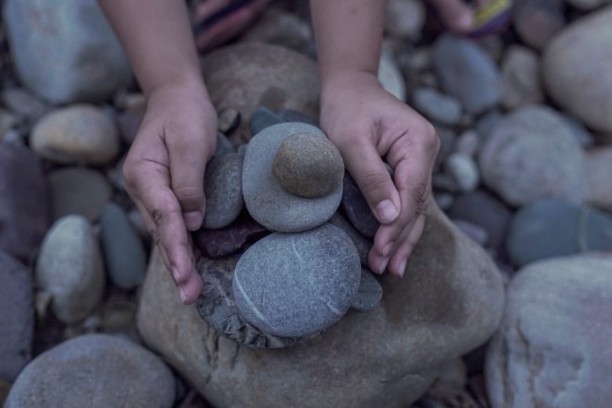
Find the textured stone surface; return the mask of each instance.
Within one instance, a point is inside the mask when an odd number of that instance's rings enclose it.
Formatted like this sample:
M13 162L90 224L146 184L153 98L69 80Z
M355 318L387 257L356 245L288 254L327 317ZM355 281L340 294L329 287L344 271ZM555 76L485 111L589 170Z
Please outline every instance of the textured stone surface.
M510 225L507 240L507 251L512 261L520 266L539 260L590 251L612 251L612 214L603 212L593 208L577 206L560 200L550 199L541 199L521 208L515 215Z
M449 212L450 217L471 222L484 228L487 232L489 245L495 248L499 247L502 243L505 237L507 228L510 221L511 215L510 209L500 201L490 194L483 191L475 191L475 192L460 196L455 201Z
M288 192L306 198L318 198L332 193L341 185L344 173L344 165L341 155L333 143L326 138L322 138L308 134L294 134L283 141L279 147L273 161L273 173L281 186Z
M541 75L539 57L534 51L528 48L519 46L511 46L506 52L501 65L503 86L503 106L509 109L514 109L524 105L543 102L544 96L540 77Z
M211 99L218 111L228 107L239 110L243 119L240 126L231 135L232 142L237 145L247 142L251 137L248 125L252 114L257 108L264 106L275 111L287 108L294 109L312 117L318 117L318 101L319 83L316 64L305 56L281 47L258 43L246 43L221 48L207 55L203 62L203 72Z
M432 50L432 58L433 66L442 86L446 91L460 100L465 110L475 114L480 113L498 104L501 100L502 96L501 77L496 65L488 55L472 41L444 33L436 42Z
M589 126L599 131L612 133L612 117L610 113L612 102L612 55L609 51L609 45L612 41L612 6L608 6L600 11L594 13L573 23L562 31L550 44L545 50L543 58L543 77L548 91L554 100L561 106L581 119Z
M72 408L89 407L93 408L120 407L140 407L169 408L173 406L175 395L175 380L171 371L159 358L149 351L124 338L100 334L80 336L65 342L36 357L25 369L14 384L6 402L6 408L16 408L27 407L36 408L59 407Z
M244 317L255 326L274 335L289 337L307 336L326 329L340 319L348 310L359 288L360 274L360 263L357 251L348 236L340 229L330 224L326 224L315 229L297 234L274 233L257 242L242 255L237 263L232 286L235 302Z
M612 350L609 346L609 340L612 336L609 311L612 307L612 258L608 256L577 256L539 262L522 269L510 284L503 324L489 347L486 362L487 389L492 408L554 407L558 408L591 407L606 407L612 398Z
M13 255L23 259L33 255L44 236L50 222L50 204L48 184L43 172L42 166L38 158L27 149L22 147L0 144L0 248Z
M481 149L480 157L480 167L484 182L503 197L506 202L515 205L525 204L542 197L560 197L579 204L584 196L582 151L566 122L559 114L546 106L530 105L514 111L497 124Z
M51 193L52 211L53 219L57 220L65 215L74 214L82 215L92 222L96 221L100 218L105 207L111 197L111 187L103 175L98 171L86 168L74 168L65 168L52 172L49 176L49 181L51 188Z
M207 164L204 183L204 190L206 197L206 209L204 222L203 224L205 228L214 229L222 228L232 223L239 215L243 207L242 184L242 179L243 157L236 153L230 153L216 156Z
M610 176L612 173L612 148L609 147L589 150L585 156L585 174L588 192L588 201L597 205L605 207L612 210L612 185L610 182Z
M485 342L497 327L501 316L504 300L501 279L494 265L480 247L456 232L438 211L430 215L423 236L414 250L404 280L385 275L382 280L384 296L379 306L366 314L350 312L341 320L318 337L299 346L283 350L257 350L239 346L234 342L221 337L199 317L195 308L184 307L176 295L176 288L169 273L156 253L153 258L143 289L137 320L139 330L147 344L162 355L216 407L257 407L279 405L314 407L368 407L372 406L407 407L424 392L439 373L436 368Z
M347 221L345 217L338 212L336 212L329 221L331 223L337 227L343 230L349 237L355 246L358 252L362 266L367 266L368 262L368 254L372 246L372 242L366 238L360 233Z
M38 286L52 297L52 307L55 314L62 322L69 324L78 322L86 317L95 309L102 299L105 286L104 268L98 242L88 221L81 216L71 215L61 219L54 224L47 234L42 244L36 265L36 278Z
M326 222L333 214L339 206L342 195L342 186L331 194L320 198L304 198L286 192L280 185L274 176L272 169L272 164L277 151L282 142L291 135L299 133L307 133L317 137L327 137L317 128L306 124L298 123L284 123L269 127L254 137L248 145L244 162L242 180L244 200L248 211L255 220L270 230L285 232L297 232L311 229Z
M310 337L280 337L264 331L247 321L236 305L232 289L232 282L238 257L235 256L221 259L211 259L201 256L196 263L196 267L202 278L203 284L202 294L197 301L197 310L204 321L220 334L242 345L257 348L282 348L293 346Z
M68 103L82 101L100 101L109 97L113 92L122 87L127 86L131 78L130 67L120 45L95 0L61 0L50 3L28 0L11 0L4 2L3 17L16 70L23 83L38 95L54 103Z
M251 242L266 235L270 232L249 217L242 217L230 225L224 228L215 230L201 228L192 234L194 245L206 256L212 258L217 258L227 256L237 252Z
M142 241L133 227L123 209L114 203L111 203L106 206L101 219L101 240L103 252L105 256L105 264L110 278L114 284L120 288L127 290L132 289L140 285L144 280L146 268L146 255Z
M34 312L32 294L32 281L30 272L23 264L4 252L0 251L0 299L0 342L0 379L13 382L19 373L31 358L34 326Z
M378 221L375 217L353 178L347 173L345 173L343 184L343 188L342 207L348 219L357 230L367 238L373 238L380 225Z
M74 105L51 112L40 119L32 130L29 141L31 148L41 156L53 161L66 164L71 163L104 164L115 158L119 152L120 143L117 128L111 119L99 108L89 105Z

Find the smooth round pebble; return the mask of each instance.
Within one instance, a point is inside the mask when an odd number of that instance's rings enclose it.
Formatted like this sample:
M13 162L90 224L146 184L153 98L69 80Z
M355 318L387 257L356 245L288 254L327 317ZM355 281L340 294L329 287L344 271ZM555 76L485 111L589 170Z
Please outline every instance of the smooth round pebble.
M127 290L132 289L140 285L144 280L146 268L146 254L142 242L123 209L113 203L109 203L104 210L101 220L101 241L103 250L105 257L105 262L109 276L113 283L120 288Z
M342 185L332 193L321 198L304 198L289 193L283 189L274 175L272 170L274 157L283 141L292 135L305 133L322 138L326 138L325 133L313 126L297 122L278 124L267 128L256 135L248 145L244 161L242 177L243 193L246 206L252 217L262 225L271 230L283 232L298 232L311 229L324 223L332 216L339 206L342 196Z
M69 215L56 222L51 228L44 239L36 263L36 279L39 287L51 296L53 310L58 319L67 324L77 323L89 315L98 305L102 299L105 287L104 267L98 242L87 219L77 215Z
M49 181L51 188L51 196L53 220L56 220L66 215L73 214L81 215L85 217L90 221L95 222L100 218L106 205L110 200L112 192L111 187L105 177L98 171L86 168L66 168L54 171L49 176Z
M480 177L478 167L473 158L467 155L460 153L453 153L446 159L446 169L456 182L462 192L467 193L475 190L479 186Z
M326 224L313 230L294 234L275 233L257 242L242 255L237 264L234 276L232 289L237 306L244 317L253 324L263 330L279 336L298 337L313 334L326 329L341 318L350 307L359 287L361 266L356 248L345 233L331 224Z
M39 120L32 130L30 138L30 146L39 155L54 162L66 164L74 163L97 164L106 164L115 158L119 152L120 144L119 135L116 127L111 118L100 109L89 105L74 105L48 113Z
M242 210L243 206L242 185L242 175L243 159L239 154L233 153L230 153L214 157L207 165L205 174L204 189L206 197L206 210L204 222L203 224L205 228L214 229L222 228L232 223L238 216Z
M175 397L175 380L171 371L161 359L148 350L124 338L105 334L91 334L81 336L68 340L36 357L23 371L13 385L6 402L5 408L46 408L51 407L74 408L142 407L161 408L169 408L173 406Z
M318 198L332 193L341 185L344 172L344 166L342 158L338 150L328 139L306 134L294 134L283 141L279 147L273 161L273 172L280 185L288 192L306 198Z
M444 94L432 88L426 87L418 87L413 94L413 106L427 117L432 120L443 125L447 125L451 126L456 125L460 122L462 115L462 107L458 100L452 96Z

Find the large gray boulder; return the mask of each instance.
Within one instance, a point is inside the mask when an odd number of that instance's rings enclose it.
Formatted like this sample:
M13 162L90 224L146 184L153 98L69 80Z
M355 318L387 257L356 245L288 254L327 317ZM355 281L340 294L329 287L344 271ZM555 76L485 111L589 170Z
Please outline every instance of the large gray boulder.
M490 345L486 361L486 382L492 408L525 408L538 407L547 408L608 407L612 398L612 349L609 342L612 337L611 313L612 307L612 257L601 255L585 255L570 257L558 258L529 265L518 273L510 284L503 324Z
M53 103L67 103L83 101L98 101L106 99L116 90L127 85L131 77L131 71L126 57L118 41L95 0L57 0L52 2L29 0L5 0L3 11L3 19L7 32L11 52L17 73L24 84L38 95Z
M290 406L313 407L331 406L338 407L406 407L418 398L432 383L444 363L471 350L486 341L498 325L505 300L501 278L494 264L479 246L457 232L439 210L433 208L422 238L415 249L404 279L386 276L382 280L383 298L380 304L370 312L349 312L343 319L319 336L298 346L280 350L250 349L222 337L202 321L194 307L181 305L173 281L158 254L154 255L143 288L137 319L138 328L147 345L161 354L216 407L283 407Z

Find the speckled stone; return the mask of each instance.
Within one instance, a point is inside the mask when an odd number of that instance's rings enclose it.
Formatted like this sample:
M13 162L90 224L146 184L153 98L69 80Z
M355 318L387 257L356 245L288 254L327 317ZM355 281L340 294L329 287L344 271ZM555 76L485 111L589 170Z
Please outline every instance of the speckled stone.
M39 287L51 296L53 310L58 319L67 324L77 323L87 317L98 305L102 299L105 287L104 267L98 242L88 221L80 215L69 215L56 222L49 231L42 244L36 265L36 279Z
M77 337L62 343L38 356L24 370L13 385L5 405L6 408L19 408L23 407L36 408L61 407L70 408L88 407L92 408L115 407L143 407L168 408L173 407L175 396L175 379L171 371L160 358L148 350L124 338L103 334L91 334Z
M200 316L220 334L235 342L254 348L266 348L273 349L290 347L311 337L284 337L265 332L252 324L243 317L235 302L232 290L232 282L238 257L234 256L215 260L201 256L196 263L196 267L203 281L203 290L197 301L197 309Z
M273 161L273 171L274 175L283 188L288 192L306 198L318 198L332 193L341 185L344 172L344 166L341 155L335 146L328 139L306 134L294 134L283 141L280 145Z
M106 263L108 274L114 284L120 288L127 290L132 289L140 285L144 280L146 268L146 255L142 241L133 227L123 209L113 203L109 203L105 209L101 219L101 241Z
M264 331L280 336L295 337L310 335L326 329L341 318L349 308L359 288L360 274L361 269L357 250L344 232L331 224L326 224L313 230L294 234L275 233L259 241L249 248L240 258L236 267L232 288L236 303L242 315L250 322Z
M368 254L372 246L372 242L366 238L353 227L347 219L338 212L336 212L332 217L329 222L341 229L347 234L355 246L358 252L362 266L367 266L368 262Z
M233 153L230 153L214 157L207 165L205 174L204 189L206 197L206 207L205 218L203 224L205 228L216 229L224 227L232 223L239 215L243 207L242 186L242 175L243 159L239 154Z
M373 238L380 225L378 221L375 217L353 178L347 173L345 173L343 187L342 207L347 217L353 226L362 234L368 238Z
M282 142L291 135L301 133L307 133L323 138L327 137L318 128L302 123L281 123L267 128L252 139L248 145L244 161L242 180L244 200L248 211L255 220L270 230L285 232L298 232L311 229L326 222L334 213L339 206L342 195L342 186L328 196L317 198L303 198L287 192L283 189L274 176L272 168L272 164L277 151Z
M74 105L48 113L40 119L32 130L29 141L31 148L41 156L58 163L68 164L73 163L100 164L106 164L115 158L119 152L120 146L119 134L116 126L108 115L101 109L90 105Z
M112 194L111 187L105 177L98 171L92 169L75 167L73 168L65 168L52 172L48 177L51 188L51 198L53 219L56 220L66 215L73 214L81 215L93 222L99 219Z

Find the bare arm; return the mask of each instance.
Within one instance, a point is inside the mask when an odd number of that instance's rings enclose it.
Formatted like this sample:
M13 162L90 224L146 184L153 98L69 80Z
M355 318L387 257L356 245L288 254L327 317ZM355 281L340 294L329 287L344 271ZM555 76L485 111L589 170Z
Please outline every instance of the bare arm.
M187 230L196 230L201 226L205 211L203 181L206 162L215 151L217 119L202 79L185 3L179 0L99 0L126 50L140 84L147 97L147 110L142 124L126 158L124 170L127 191L140 211L179 290L182 302L192 303L201 292L201 279L195 270Z

